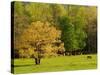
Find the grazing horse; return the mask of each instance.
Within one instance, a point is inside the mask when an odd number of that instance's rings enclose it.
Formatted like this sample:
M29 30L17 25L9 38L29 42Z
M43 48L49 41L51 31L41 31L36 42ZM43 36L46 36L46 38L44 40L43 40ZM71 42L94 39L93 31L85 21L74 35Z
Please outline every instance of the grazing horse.
M92 59L92 56L87 56L87 59Z

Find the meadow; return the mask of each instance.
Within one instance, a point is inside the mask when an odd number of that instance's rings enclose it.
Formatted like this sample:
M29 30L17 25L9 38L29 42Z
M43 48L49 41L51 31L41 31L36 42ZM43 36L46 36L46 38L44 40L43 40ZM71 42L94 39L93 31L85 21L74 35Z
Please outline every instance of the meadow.
M39 65L35 65L34 59L25 59L27 58L23 59L14 59L14 65L13 63L14 67L14 72L15 74L28 73L43 72L49 72L62 71L77 70L93 69L95 69L97 68L97 55L95 54L93 55L83 55L69 56L60 56L56 57L46 58L41 59L41 64ZM93 58L87 58L87 56L91 56Z

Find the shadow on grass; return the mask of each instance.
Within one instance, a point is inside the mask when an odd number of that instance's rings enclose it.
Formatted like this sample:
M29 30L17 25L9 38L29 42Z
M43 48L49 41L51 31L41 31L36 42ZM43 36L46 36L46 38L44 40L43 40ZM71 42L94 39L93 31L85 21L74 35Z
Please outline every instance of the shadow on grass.
M23 65L15 65L11 64L11 67L24 67L31 66L35 66L35 64L31 64Z

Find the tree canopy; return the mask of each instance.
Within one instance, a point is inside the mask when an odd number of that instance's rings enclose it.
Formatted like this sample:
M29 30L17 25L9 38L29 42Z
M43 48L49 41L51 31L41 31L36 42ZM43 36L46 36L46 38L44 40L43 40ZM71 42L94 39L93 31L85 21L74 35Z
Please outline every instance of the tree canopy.
M57 55L57 53L64 53L64 51L71 51L69 52L76 51L80 51L83 53L96 53L97 51L97 15L96 10L98 9L94 6L89 6L73 5L55 4L42 3L38 3L20 2L14 2L14 11L12 14L12 16L14 20L14 49L15 55L18 55L22 57L30 57L35 54L35 56L38 52L36 51L41 50L39 51L40 53L38 54L43 54L44 56ZM39 44L39 46L36 45Z

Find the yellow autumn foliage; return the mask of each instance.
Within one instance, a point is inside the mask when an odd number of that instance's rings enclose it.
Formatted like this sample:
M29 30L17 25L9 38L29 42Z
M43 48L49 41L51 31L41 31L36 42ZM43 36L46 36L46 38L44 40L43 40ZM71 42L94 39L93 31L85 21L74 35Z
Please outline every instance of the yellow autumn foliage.
M60 39L61 35L61 31L59 30L48 22L44 22L38 21L36 22L32 22L31 25L29 25L27 29L24 30L21 36L19 41L18 42L19 42L17 45L17 42L16 42L16 46L18 45L18 49L22 49L20 50L19 51L19 52L22 58L23 56L30 57L32 56L33 53L36 58L38 55L38 54L41 55L43 55L44 52L44 56L54 55L58 52L56 51L61 47L57 47L55 44L55 43L61 41L57 39ZM64 47L63 45L62 48ZM23 50L26 49L28 50ZM40 50L42 51L39 51Z

